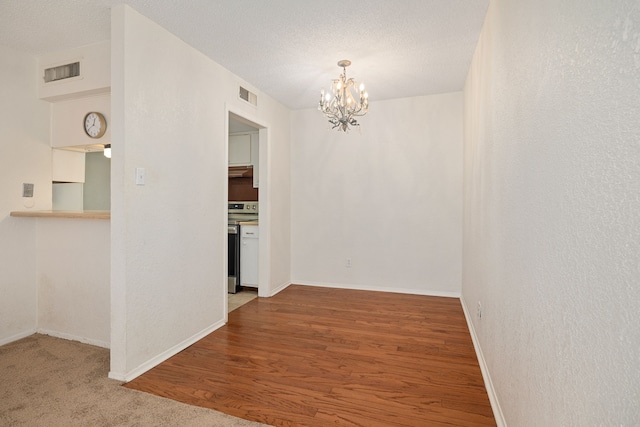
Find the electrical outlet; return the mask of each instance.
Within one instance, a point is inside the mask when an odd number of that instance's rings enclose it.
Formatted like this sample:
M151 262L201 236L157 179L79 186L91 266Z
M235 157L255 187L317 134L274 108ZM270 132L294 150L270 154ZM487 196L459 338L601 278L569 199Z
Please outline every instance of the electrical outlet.
M33 197L34 188L34 184L32 183L23 183L23 193L22 197Z
M352 262L351 258L346 258L345 266L348 268L351 268L352 266Z
M479 300L477 303L477 310L476 314L478 319L481 319L482 317L482 308L481 303Z

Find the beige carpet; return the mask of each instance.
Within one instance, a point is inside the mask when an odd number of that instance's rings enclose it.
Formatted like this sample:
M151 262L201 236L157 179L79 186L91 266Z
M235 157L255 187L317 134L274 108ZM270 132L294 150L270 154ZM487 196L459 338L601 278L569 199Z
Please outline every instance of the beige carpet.
M229 416L216 411L184 404L171 400L121 387L121 383L107 378L109 367L109 350L81 343L37 334L0 347L0 426L92 426L195 426L252 427L265 425Z

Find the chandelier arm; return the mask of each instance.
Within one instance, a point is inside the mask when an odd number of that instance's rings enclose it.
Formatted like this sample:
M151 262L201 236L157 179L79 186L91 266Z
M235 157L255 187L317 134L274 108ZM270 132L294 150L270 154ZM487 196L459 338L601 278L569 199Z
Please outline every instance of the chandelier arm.
M337 129L348 133L349 126L359 126L355 118L366 114L368 110L368 96L362 87L358 92L357 83L353 78L348 78L346 69L351 63L347 60L343 60L337 64L343 68L343 72L339 76L339 78L332 81L331 91L332 97L328 92L325 97L324 88L321 92L321 98L318 105L318 109L326 116L333 129ZM355 97L353 91L355 91Z

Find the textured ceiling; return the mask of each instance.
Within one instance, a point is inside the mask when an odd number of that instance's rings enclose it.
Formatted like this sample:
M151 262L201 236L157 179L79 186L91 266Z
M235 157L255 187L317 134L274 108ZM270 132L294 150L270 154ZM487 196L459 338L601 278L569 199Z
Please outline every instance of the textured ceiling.
M366 84L372 101L462 90L488 5L488 0L131 0L126 3L159 24L257 88L293 109L314 108L319 98L319 90L339 75L340 69L336 64L341 58L353 61L347 74ZM0 44L35 55L66 49L105 40L110 37L110 7L123 2L116 0L0 0Z

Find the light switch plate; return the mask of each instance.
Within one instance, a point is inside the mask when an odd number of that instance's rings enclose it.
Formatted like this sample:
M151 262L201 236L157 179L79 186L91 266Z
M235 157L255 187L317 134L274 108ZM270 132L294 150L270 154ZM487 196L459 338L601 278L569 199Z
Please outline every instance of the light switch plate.
M136 185L144 185L145 183L145 169L143 168L136 168Z

